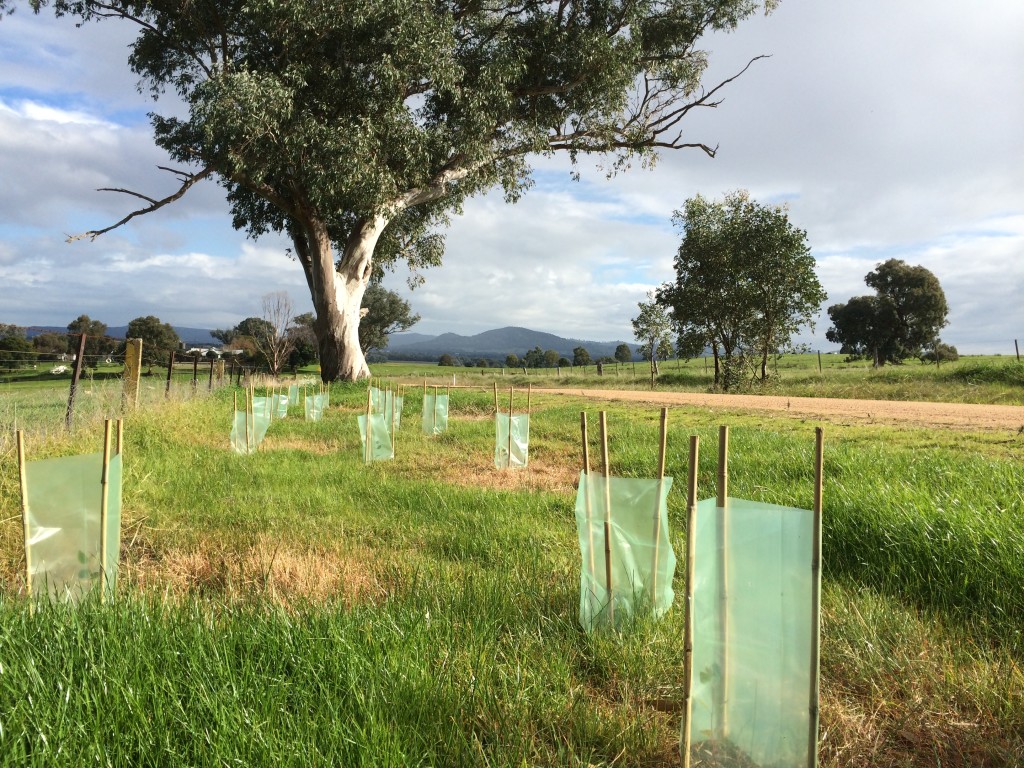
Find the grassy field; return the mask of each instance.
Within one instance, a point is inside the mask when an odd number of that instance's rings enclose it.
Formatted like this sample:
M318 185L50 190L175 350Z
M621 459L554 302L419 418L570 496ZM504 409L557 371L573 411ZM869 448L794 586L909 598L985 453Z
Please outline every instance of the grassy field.
M765 384L748 381L739 390L748 393L781 394L792 396L934 401L965 403L1024 405L1024 365L1013 358L1000 356L972 356L938 366L914 362L874 369L864 361L847 362L841 355L822 355L820 372L817 355L788 355L778 359ZM538 386L561 386L607 388L650 388L649 363L606 365L603 376L598 376L594 365L583 368L540 369L454 368L422 363L388 363L371 365L374 375L420 381L425 378L432 384L455 381L459 384L489 385L496 380L500 386L525 386L531 382ZM713 360L697 359L689 361L667 361L662 363L657 388L687 391L710 391L713 386Z
M365 401L365 387L335 385L324 421L275 421L259 454L243 458L227 452L232 389L203 394L184 384L168 402L158 389L126 423L122 585L116 606L47 607L31 615L19 593L23 563L16 468L10 439L3 442L0 512L0 765L222 765L665 766L677 764L683 659L682 562L677 570L675 608L660 622L639 619L619 635L587 635L578 628L579 556L572 510L579 463L579 411L609 410L612 472L623 476L651 476L655 470L658 413L649 407L534 396L529 469L513 473L494 470L491 392L453 389L451 430L433 440L419 434L419 393L409 390L395 461L364 466L354 419ZM826 424L821 757L825 766L1024 766L1024 507L1024 436ZM718 423L731 425L731 495L807 508L812 502L813 423L676 407L671 412L667 473L679 478L668 503L674 550L684 551L686 451L690 433L701 436L700 497L713 496ZM118 408L117 382L93 391L94 405L69 436L58 431L66 391L4 389L1 412L7 429L14 411L30 430L29 459L95 451L101 442L97 417ZM375 371L416 380L439 369L375 366Z

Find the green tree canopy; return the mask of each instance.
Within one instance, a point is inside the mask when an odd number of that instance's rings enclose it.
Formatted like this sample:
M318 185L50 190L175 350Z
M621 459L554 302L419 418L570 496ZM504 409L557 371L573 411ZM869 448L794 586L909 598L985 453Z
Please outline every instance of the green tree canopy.
M909 357L920 357L925 349L937 345L940 330L947 325L948 304L938 279L932 272L922 266L912 266L901 260L890 258L865 276L865 283L875 290L875 295L855 297L846 303L829 306L828 314L833 326L826 331L826 338L833 343L839 343L844 353L872 357L875 366L900 362Z
M167 360L170 350L176 350L180 344L180 339L177 333L171 325L160 321L157 317L151 315L133 319L127 324L127 338L140 338L143 342L142 347L143 361L151 365Z
M622 343L615 348L614 357L616 361L623 363L631 362L633 358L633 353L628 344Z
M658 374L658 360L667 358L672 352L672 335L674 327L674 321L667 306L657 301L653 291L648 294L650 301L638 303L639 313L632 321L635 337L641 344L639 354L650 361L652 374Z
M382 350L388 346L388 335L407 330L419 321L420 315L412 313L409 302L403 299L396 293L385 288L378 283L370 283L363 296L362 307L366 311L359 325L360 346L364 354L372 349Z
M815 273L815 261L807 244L806 232L791 225L785 207L763 205L751 199L745 189L726 194L723 201L709 200L699 195L686 201L683 210L675 212L673 222L684 234L675 260L676 280L659 289L659 301L673 309L679 338L678 349L692 355L710 345L714 353L716 382L729 389L738 379L739 361L749 355L756 361L762 381L766 378L768 357L786 347L799 328L812 325L826 295Z
M37 356L33 348L32 342L27 339L24 328L18 326L6 324L0 324L0 368L7 370L14 370L34 364Z
M680 123L692 109L717 106L722 88L739 74L711 87L701 82L709 60L697 43L706 32L732 29L763 6L767 12L776 0L566 0L562 2L353 0L341 6L309 0L196 0L189 2L51 0L56 12L87 20L121 19L138 27L128 64L155 96L172 89L187 108L181 117L152 115L155 140L181 167L174 171L180 189L109 226L82 234L92 238L178 199L200 180L214 179L225 188L235 226L255 237L271 231L288 234L312 295L323 377L353 379L370 375L358 339L359 311L366 286L383 268L404 259L414 270L438 263L444 246L435 229L470 196L499 185L515 201L530 184L530 158L538 154L610 155L610 171L652 162L660 149L697 148L713 156L713 146L684 135Z
M117 346L117 342L107 336L107 325L101 321L93 320L87 315L83 314L68 324L68 333L75 336L86 335L85 358L84 363L90 367L96 368L100 359L113 351ZM79 347L79 338L73 338L69 343L71 353L76 354Z
M578 346L573 349L573 359L572 364L576 366L584 366L592 364L592 359L587 349L582 346Z

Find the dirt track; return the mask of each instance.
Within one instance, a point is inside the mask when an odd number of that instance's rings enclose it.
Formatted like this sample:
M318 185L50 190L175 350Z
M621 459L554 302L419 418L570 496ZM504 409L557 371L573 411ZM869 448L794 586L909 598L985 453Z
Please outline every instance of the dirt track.
M730 410L783 412L792 416L825 418L830 421L935 426L984 430L1024 429L1024 407L1018 406L817 398L711 394L658 391L570 389L533 389L534 393L570 395L595 399L646 402L661 405L685 405Z

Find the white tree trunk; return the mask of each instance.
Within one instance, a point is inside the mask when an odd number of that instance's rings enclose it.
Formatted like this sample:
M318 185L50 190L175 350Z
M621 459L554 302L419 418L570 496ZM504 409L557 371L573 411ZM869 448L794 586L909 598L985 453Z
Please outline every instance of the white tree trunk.
M381 216L356 226L346 243L340 266L335 268L332 245L324 227L313 227L306 234L310 241L308 249L311 263L306 270L316 316L313 326L320 353L321 378L325 381L341 380L354 381L370 377L370 372L360 346L358 333L362 298L372 273L372 259L375 246L388 222Z

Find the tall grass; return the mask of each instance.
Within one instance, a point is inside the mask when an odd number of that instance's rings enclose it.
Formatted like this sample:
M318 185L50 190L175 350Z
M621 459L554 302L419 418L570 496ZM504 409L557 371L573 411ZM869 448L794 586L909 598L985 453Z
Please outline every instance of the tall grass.
M30 615L16 595L21 562L16 480L9 460L0 481L0 570L0 764L305 765L675 765L682 689L681 602L659 623L640 619L621 635L586 636L577 625L579 558L572 512L573 482L580 466L579 411L608 410L613 473L649 477L656 467L658 412L653 407L533 398L530 469L512 473L493 470L492 392L453 390L450 432L434 439L420 435L418 392L409 390L395 461L362 465L354 417L366 403L364 387L337 386L324 420L310 424L294 417L273 423L261 452L244 458L227 452L232 392L142 409L127 421L123 586L116 606L50 607ZM945 442L927 431L835 426L827 430L824 541L822 756L826 766L1013 766L1024 756L1024 641L1024 503L1019 476L1020 444L964 432ZM689 433L700 436L699 496L714 495L717 424L731 424L731 495L792 506L811 506L813 428L801 422L679 408L671 413L667 472L685 478ZM678 482L668 501L673 548L684 552L685 484ZM94 437L86 429L46 452L68 452ZM673 588L682 592L681 566Z

